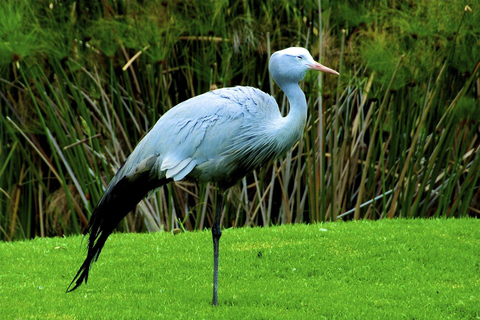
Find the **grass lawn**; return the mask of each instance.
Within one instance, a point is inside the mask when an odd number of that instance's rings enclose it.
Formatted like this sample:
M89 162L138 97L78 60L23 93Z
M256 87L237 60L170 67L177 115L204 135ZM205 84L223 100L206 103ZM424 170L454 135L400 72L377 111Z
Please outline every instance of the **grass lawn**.
M157 318L210 319L276 319L480 319L480 220L468 219L436 220L391 220L331 223L310 225L291 225L267 228L239 229L224 230L220 245L219 307L211 307L213 254L210 231L173 235L169 233L131 234L115 234L108 240L98 262L92 267L89 283L66 295L65 290L83 261L85 254L80 237L54 238L0 244L0 318L5 319L153 319Z

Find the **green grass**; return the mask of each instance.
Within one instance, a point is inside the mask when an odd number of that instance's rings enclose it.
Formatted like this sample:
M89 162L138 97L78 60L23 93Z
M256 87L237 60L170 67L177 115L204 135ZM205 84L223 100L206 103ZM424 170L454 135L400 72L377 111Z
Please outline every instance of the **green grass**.
M65 290L83 260L85 252L80 246L82 237L54 238L0 243L0 302L2 319L144 319L166 318L271 319L277 318L326 319L475 319L480 317L480 257L477 250L480 246L480 220L463 219L415 220L414 219L347 222L307 225L286 225L269 228L228 229L224 231L221 244L219 307L211 307L212 281L212 246L210 232L191 232L174 236L169 233L129 234L114 234L109 240L98 262L94 265L89 283L66 295Z

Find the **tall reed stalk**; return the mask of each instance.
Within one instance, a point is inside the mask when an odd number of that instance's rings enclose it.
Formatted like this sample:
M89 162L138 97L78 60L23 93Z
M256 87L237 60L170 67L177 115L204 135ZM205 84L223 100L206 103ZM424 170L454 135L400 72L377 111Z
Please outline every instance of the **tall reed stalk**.
M268 58L273 51L295 45L306 46L318 61L340 71L341 77L308 74L302 85L307 97L308 117L304 136L283 158L254 172L228 191L222 223L224 227L263 226L286 223L309 223L342 219L378 219L388 217L444 217L478 216L480 203L479 178L479 78L478 48L468 45L480 39L479 9L454 5L446 12L443 0L416 4L379 1L342 3L323 1L240 1L126 2L109 0L100 2L3 2L0 7L0 53L0 239L8 240L84 232L91 213L111 178L137 143L164 113L181 101L214 88L238 85L254 86L273 94L283 115L290 110L286 99L268 76ZM193 230L211 227L216 186L181 181L170 184L140 203L134 213L122 222L118 229L126 231ZM421 19L426 12L431 18Z

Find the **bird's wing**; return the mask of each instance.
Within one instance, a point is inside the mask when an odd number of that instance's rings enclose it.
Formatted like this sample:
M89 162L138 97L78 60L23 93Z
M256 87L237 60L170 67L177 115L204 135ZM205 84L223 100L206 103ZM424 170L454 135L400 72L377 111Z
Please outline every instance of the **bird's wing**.
M266 117L280 116L275 100L270 96L257 89L248 87L235 87L215 90L190 99L176 106L163 115L151 130L140 142L124 164L120 176L132 176L147 170L158 175L162 178L181 180L191 173L194 168L203 163L224 157L226 152L230 152L235 141L242 135L242 131L249 128L256 123L262 123ZM200 180L208 180L212 179L211 175Z
M251 166L244 166L241 159L246 159L263 145L253 140L262 140L261 130L266 120L276 116L281 117L273 98L254 88L239 87L213 91L188 100L178 105L162 116L151 130L140 142L118 171L108 186L102 198L93 213L88 226L89 236L87 257L66 291L74 290L87 280L91 264L97 259L109 235L128 212L132 210L138 202L150 192L172 180L180 180L188 176L204 181L219 181L226 185L231 185L240 177L246 174L242 169L248 170Z

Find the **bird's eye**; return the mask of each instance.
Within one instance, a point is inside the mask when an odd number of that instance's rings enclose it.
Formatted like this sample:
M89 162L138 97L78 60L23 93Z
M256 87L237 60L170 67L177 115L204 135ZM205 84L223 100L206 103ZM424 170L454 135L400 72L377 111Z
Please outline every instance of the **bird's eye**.
M302 60L304 58L301 56L296 56L297 61L298 60Z

